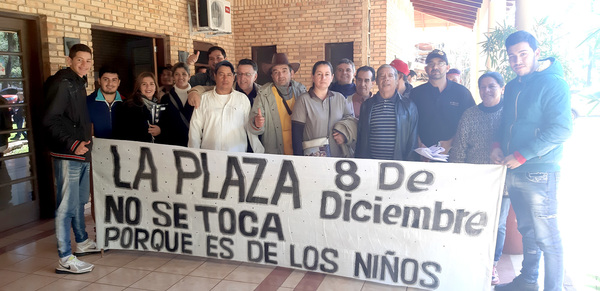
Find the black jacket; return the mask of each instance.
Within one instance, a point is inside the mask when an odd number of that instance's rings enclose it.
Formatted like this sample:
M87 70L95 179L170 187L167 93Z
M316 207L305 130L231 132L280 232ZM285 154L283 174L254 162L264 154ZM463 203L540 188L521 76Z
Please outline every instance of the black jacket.
M168 93L161 98L161 104L166 104L166 110L162 113L160 125L161 127L161 137L159 142L172 145L178 145L186 147L188 146L189 129L189 123L194 110L194 108L187 102L183 105L174 88Z
M396 116L396 140L393 159L402 161L418 160L418 155L414 150L418 145L417 131L418 115L416 106L409 98L403 98L397 93L391 98L396 98L395 102ZM368 99L361 105L360 116L358 124L358 133L356 150L355 155L356 158L371 158L370 139L372 109L375 103L383 98L378 92L376 95Z
M148 142L153 142L152 135L148 131L149 125L152 120L151 111L143 104L136 104L130 100L128 100L121 105L115 112L114 127L113 131L115 139Z
M51 156L59 158L90 162L91 143L87 146L90 150L82 156L75 154L75 150L81 142L91 141L91 124L88 112L86 101L87 94L86 89L86 80L80 77L71 68L67 68L58 71L56 74L48 78L44 84L44 91L47 110L43 122Z

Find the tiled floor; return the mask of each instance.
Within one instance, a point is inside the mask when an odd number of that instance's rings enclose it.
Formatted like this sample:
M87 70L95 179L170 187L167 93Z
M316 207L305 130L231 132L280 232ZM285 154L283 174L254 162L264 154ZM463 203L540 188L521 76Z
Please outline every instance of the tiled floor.
M53 220L38 222L5 232L0 234L0 290L15 290L19 291L36 290L193 290L233 290L237 291L254 290L292 291L335 290L353 291L418 290L413 288L395 287L335 276L283 268L178 255L130 251L113 250L106 252L103 257L99 254L86 256L82 260L95 264L95 269L90 273L78 275L55 274L57 259ZM509 281L515 276L515 266L520 264L519 256L503 256L499 268L503 281ZM88 233L94 233L90 215L88 218Z

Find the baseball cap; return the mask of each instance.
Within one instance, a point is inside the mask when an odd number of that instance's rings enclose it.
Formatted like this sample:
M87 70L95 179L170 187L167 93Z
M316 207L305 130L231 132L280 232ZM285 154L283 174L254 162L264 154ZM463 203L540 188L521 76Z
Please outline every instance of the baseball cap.
M397 59L395 59L389 64L393 67L399 72L405 75L406 76L408 76L409 72L409 68L407 64L401 60Z
M429 53L426 58L426 64L430 62L433 58L439 58L441 59L448 64L448 60L446 55L444 51L437 49L435 49Z

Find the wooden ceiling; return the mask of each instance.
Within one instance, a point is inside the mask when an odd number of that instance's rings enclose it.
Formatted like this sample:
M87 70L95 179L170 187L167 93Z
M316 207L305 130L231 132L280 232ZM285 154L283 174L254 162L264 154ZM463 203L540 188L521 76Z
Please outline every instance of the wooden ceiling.
M477 16L478 9L481 8L482 2L484 0L411 0L414 8L414 15L415 27L419 28L432 27L449 26L458 25L473 29ZM506 0L507 10L513 5L515 0Z

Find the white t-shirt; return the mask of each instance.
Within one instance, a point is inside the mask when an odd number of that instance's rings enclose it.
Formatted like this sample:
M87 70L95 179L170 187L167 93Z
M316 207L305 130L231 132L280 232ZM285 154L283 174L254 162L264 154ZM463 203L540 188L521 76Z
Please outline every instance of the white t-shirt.
M247 146L247 140L249 140L254 152L257 153L264 153L264 148L256 136L245 129L251 108L251 106L247 96L240 92L233 90L230 94L224 95L218 95L214 89L203 94L201 98L200 105L194 111L190 122L190 126L188 147L235 152L246 152Z

